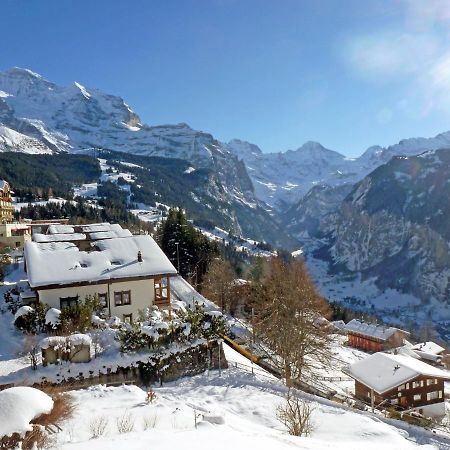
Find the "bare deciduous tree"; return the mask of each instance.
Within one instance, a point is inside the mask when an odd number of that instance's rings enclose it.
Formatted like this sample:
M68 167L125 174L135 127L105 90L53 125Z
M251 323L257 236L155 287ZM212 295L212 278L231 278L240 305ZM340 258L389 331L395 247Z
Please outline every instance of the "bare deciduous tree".
M292 379L300 379L304 372L315 367L329 367L332 355L331 348L333 337L328 328L317 325L317 319L329 314L328 304L324 298L319 295L302 261L294 260L287 263L280 258L273 258L270 263L269 272L260 285L259 292L255 292L255 309L256 313L255 330L265 349L269 349L268 356L273 364L281 370L289 387L292 383Z
M38 358L40 351L39 343L40 341L40 337L31 333L27 333L24 338L23 343L23 348L22 355L27 357L30 363L31 368L36 371L38 363Z
M229 310L234 310L233 305L234 296L232 290L235 274L229 262L219 258L218 258L211 261L208 267L208 271L205 275L202 287L202 293L209 299L221 307L222 311Z
M313 410L310 403L292 394L291 390L289 390L285 398L285 402L277 407L277 419L285 425L288 430L289 434L296 436L307 436L311 434L314 428L311 418Z

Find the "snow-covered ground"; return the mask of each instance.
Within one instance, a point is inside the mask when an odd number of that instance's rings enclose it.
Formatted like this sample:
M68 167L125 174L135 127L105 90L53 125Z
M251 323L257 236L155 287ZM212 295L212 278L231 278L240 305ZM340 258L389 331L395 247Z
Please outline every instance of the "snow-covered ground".
M66 203L68 200L60 198L51 198L47 200L43 200L30 202L17 202L15 198L13 198L13 206L15 210L16 211L20 211L21 208L26 207L30 204L34 206L43 206L49 204L47 203L52 203L61 204ZM77 203L72 201L72 205L73 204Z
M312 417L314 429L310 437L291 437L276 417L276 407L282 403L286 388L278 381L263 373L252 373L240 367L242 357L227 347L226 355L231 367L220 374L216 371L181 380L159 387L153 387L157 398L151 403L146 403L146 391L136 386L107 387L97 386L72 392L77 407L75 416L66 422L61 433L57 434L55 446L65 450L96 450L126 448L136 450L154 448L180 448L184 450L275 449L347 450L374 449L446 449L444 441L425 431L406 425L399 428L366 414L351 411L344 407L332 405L326 401L310 397L314 409ZM107 424L104 434L96 439L92 439L91 427L100 418L104 418ZM128 416L134 425L132 432L119 434L117 421ZM197 413L198 424L195 429L194 417Z
M211 230L196 226L197 229L210 239L216 241L222 242L227 245L231 245L235 247L237 251L242 252L246 252L251 255L255 256L270 257L275 255L277 253L264 250L257 247L258 242L251 239L241 237L235 238L231 238L228 232L218 227Z

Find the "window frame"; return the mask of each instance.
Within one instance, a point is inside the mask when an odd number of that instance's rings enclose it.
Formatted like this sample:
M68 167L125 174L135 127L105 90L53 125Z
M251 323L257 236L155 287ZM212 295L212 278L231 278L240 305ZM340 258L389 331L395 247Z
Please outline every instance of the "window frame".
M75 296L60 297L59 299L60 303L60 308L61 310L65 308L71 307L75 305L79 304L79 295L77 295ZM68 303L64 306L63 307L63 302L67 302Z
M108 308L109 301L108 296L109 295L105 292L106 293L99 293L98 295L98 299L102 308ZM104 299L104 302L101 300Z
M125 291L114 291L114 305L117 306L127 306L131 305L131 290L127 290ZM124 294L126 295L127 293L127 302L124 302ZM119 297L120 295L120 299L119 301Z

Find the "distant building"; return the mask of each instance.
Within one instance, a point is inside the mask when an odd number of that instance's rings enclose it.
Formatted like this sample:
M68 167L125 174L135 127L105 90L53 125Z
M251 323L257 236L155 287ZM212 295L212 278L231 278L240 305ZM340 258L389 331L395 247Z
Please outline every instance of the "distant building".
M12 192L9 183L4 180L0 180L0 223L9 223L13 221L14 214L14 210L12 204L12 197L11 199Z
M380 325L367 323L354 319L345 325L344 329L348 335L348 345L357 348L370 352L374 352L386 350L401 346L410 333L406 331L393 327L388 327Z
M37 232L33 232L33 241L41 243L64 242L72 242L81 250L89 251L95 241L106 239L111 239L123 237L129 237L133 234L128 230L122 228L119 224L101 223L95 224L72 225L66 224L51 224L47 227L47 231L45 234Z
M413 345L410 349L421 359L426 361L431 362L438 364L442 363L443 357L445 356L446 352L445 348L431 341L425 342Z
M26 242L31 240L31 226L27 223L0 223L0 243L14 250L21 252L23 252L25 243Z
M170 277L177 275L177 271L150 235L139 235L139 236L117 237L92 241L88 251L81 250L72 242L53 241L49 242L27 242L25 249L25 259L30 289L35 292L36 300L45 304L52 308L60 309L84 301L87 296L98 295L107 315L116 316L128 323L136 319L140 311L153 306L170 307Z
M379 352L351 365L347 373L355 380L355 396L360 399L375 406L382 404L395 406L402 410L416 411L427 417L436 417L445 415L444 381L450 379L450 373L429 365L419 360L408 356L383 353Z

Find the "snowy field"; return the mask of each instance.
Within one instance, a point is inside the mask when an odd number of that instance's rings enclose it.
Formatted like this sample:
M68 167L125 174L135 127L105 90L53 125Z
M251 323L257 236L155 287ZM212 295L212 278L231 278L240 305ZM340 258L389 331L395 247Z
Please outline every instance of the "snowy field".
M146 404L146 392L137 386L108 387L98 386L72 392L77 408L75 416L66 423L62 432L57 435L55 447L69 450L130 448L134 450L160 448L181 448L185 450L200 450L207 449L224 450L257 449L261 450L308 449L320 450L401 449L450 449L443 441L436 440L425 431L399 429L378 419L337 406L332 406L325 401L312 400L314 429L310 437L295 437L288 435L283 426L276 418L276 408L281 403L285 388L281 383L263 374L251 374L239 368L230 367L219 375L217 371L189 378L185 378L161 387L153 387L157 397L152 404ZM101 417L105 418L107 423L104 435L91 439L91 425ZM118 433L117 421L128 415L134 425L133 431L122 434ZM226 347L226 356L232 366L234 361L241 362L241 356ZM194 414L198 414L198 425L195 429Z

